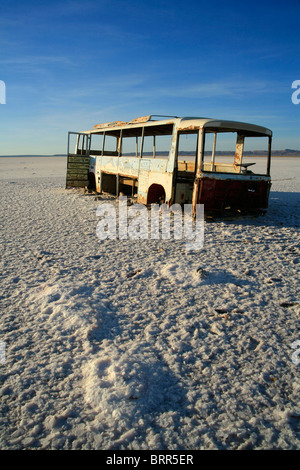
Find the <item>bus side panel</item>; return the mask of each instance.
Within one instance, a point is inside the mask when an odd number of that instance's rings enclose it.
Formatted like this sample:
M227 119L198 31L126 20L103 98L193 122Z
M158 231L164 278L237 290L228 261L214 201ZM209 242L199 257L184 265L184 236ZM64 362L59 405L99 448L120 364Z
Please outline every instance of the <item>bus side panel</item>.
M173 175L167 171L168 165L168 160L164 159L141 159L140 166L139 176L138 181L138 202L144 204L149 203L148 196L149 192L154 185L160 186L163 188L165 196L165 201L168 203L172 196L172 181ZM158 200L152 201L150 202L159 202Z
M119 165L118 170L119 174L126 176L131 176L136 178L138 177L139 165L139 159L137 158L131 157L127 158L125 157L120 157L119 160Z

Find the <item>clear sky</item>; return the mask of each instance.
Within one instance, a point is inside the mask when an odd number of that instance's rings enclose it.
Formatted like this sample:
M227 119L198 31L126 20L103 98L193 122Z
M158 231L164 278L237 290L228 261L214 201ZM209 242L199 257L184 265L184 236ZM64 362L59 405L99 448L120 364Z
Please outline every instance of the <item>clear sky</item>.
M0 155L66 153L68 131L77 131L89 129L98 123L116 120L130 120L136 117L151 114L210 117L250 122L270 128L274 132L273 149L300 149L300 105L292 104L292 83L300 78L300 0L277 2L273 0L232 1L124 0L51 1L37 0L0 0L0 78L6 87L6 104L0 104Z

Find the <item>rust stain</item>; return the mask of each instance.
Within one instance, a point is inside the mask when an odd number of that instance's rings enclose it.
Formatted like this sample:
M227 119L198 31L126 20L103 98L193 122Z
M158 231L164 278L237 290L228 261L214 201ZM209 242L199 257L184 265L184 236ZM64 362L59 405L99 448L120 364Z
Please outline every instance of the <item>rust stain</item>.
M146 122L150 120L151 119L151 115L149 115L147 116L139 117L134 119L128 122L131 124L138 123Z
M112 121L114 122L109 122L101 124L97 124L93 126L93 129L99 129L109 127L115 127L122 126L127 124L127 122L123 121Z

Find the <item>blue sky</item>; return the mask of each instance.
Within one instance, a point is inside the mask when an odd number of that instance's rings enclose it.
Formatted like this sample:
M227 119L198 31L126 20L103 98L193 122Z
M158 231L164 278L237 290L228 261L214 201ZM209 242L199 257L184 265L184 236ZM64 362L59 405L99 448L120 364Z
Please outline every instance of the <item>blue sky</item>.
M151 114L214 117L255 123L272 129L274 134L273 149L300 149L300 106L292 103L292 82L300 79L299 45L300 41L300 0L289 0L283 3L265 0L248 2L232 1L205 1L150 0L48 1L13 1L1 0L0 35L0 78L6 85L6 104L0 104L0 155L66 153L67 132L89 129L95 124L115 120L130 120L136 117Z

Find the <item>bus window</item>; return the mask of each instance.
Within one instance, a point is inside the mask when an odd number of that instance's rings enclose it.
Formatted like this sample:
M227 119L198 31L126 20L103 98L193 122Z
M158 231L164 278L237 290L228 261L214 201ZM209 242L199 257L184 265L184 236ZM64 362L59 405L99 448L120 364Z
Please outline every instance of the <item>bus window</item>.
M116 136L106 134L104 138L104 154L113 155L117 156L118 155L117 146L118 140Z
M141 137L139 136L131 136L129 137L122 137L122 141L121 156L132 157L139 157L140 155Z
M170 150L172 138L172 135L156 135L155 138L155 143L154 154L155 158L168 158Z
M91 142L90 155L100 155L102 154L103 140L103 134L92 134L91 137Z
M191 133L178 133L178 170L182 171L195 172L195 165L197 154L198 131Z
M147 158L153 158L154 140L153 136L144 136L143 143L142 153L142 157Z
M246 137L244 142L243 163L250 166L246 167L248 172L250 169L253 173L258 174L267 175L268 157L268 137L250 137Z

